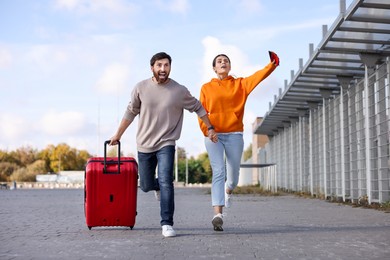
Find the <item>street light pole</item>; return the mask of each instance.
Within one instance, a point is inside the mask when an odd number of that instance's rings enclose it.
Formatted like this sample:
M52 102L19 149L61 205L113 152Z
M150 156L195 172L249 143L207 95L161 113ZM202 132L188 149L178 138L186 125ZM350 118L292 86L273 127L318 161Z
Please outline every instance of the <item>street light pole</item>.
M186 172L185 170L186 178L186 187L188 184L188 158L186 153Z
M58 173L60 173L61 169L61 154L59 154L59 158L58 169Z
M176 161L175 166L175 182L178 182L178 151L176 148L175 155L175 163Z

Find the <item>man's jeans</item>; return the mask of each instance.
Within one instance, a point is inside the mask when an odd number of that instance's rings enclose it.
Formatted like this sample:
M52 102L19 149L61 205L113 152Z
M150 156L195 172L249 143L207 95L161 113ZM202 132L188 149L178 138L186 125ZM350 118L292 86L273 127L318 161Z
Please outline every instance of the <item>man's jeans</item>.
M138 152L138 165L140 180L140 188L145 192L153 190L160 190L160 205L161 225L173 225L174 205L173 171L175 154L175 146L166 146L155 152L147 153ZM158 178L156 178L156 166L158 173Z

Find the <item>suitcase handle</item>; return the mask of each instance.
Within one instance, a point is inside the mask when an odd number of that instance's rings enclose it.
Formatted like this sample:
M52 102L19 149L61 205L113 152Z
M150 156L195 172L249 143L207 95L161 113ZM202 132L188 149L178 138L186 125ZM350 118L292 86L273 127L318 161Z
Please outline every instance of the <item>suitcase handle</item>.
M120 143L119 139L117 142L119 143L117 143L118 147L118 172L107 172L106 168L107 162L106 163L107 151L107 145L112 141L108 140L104 142L104 166L103 173L118 173L119 175L120 171Z

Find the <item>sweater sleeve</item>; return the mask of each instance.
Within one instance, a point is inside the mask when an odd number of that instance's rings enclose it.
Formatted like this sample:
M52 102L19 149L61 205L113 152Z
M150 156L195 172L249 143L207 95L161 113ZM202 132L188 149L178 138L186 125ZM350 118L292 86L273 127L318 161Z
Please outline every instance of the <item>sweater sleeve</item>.
M139 98L138 88L136 86L131 93L131 98L124 114L123 119L129 120L131 122L133 121L135 117L139 114L140 110L141 102Z
M206 106L205 95L203 91L202 91L203 89L203 87L200 93L200 102L205 110L206 114L208 114ZM207 127L203 121L199 118L198 119L199 125L202 132L204 136L207 136ZM212 121L211 124L213 124Z
M183 107L190 112L196 112L198 116L198 117L202 117L207 114L206 113L206 112L199 100L197 99L193 96L191 94L186 87L185 90L183 101Z
M242 81L242 85L248 96L251 92L252 92L257 85L266 78L274 71L277 66L271 62L269 64L262 69L257 71L252 75L243 79Z

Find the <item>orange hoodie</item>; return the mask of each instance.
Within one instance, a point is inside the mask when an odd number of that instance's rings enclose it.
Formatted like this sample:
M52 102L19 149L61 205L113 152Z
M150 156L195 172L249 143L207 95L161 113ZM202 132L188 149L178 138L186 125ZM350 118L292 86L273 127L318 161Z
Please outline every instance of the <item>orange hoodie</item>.
M203 85L200 94L200 101L207 112L211 123L215 127L215 131L218 133L243 132L243 120L245 104L248 96L258 84L272 73L276 67L271 61L267 66L248 77L244 78L235 78L229 76L222 80L214 78L209 82ZM207 126L198 118L200 127L204 135L207 136Z

